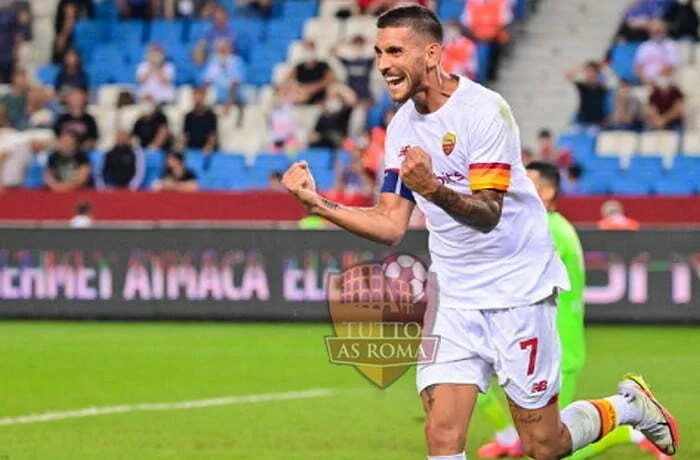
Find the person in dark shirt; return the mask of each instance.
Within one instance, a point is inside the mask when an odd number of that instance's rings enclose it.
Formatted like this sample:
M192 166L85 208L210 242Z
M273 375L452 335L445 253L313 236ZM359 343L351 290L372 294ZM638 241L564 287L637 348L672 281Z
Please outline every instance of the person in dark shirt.
M141 147L153 150L168 150L172 143L172 137L168 127L168 121L165 115L157 105L153 104L148 113L140 117L134 125L132 135L137 138Z
M114 146L105 156L101 173L101 178L98 178L98 184L100 188L127 188L131 190L137 190L141 185L144 179L145 163L144 155L141 149L136 149L133 147L129 133L124 131L119 131L116 138L116 142Z
M83 68L80 57L76 50L72 49L65 53L61 68L55 79L54 87L57 92L63 92L72 89L80 89L84 91L88 91L89 87L87 75Z
M291 92L294 96L294 102L298 104L319 104L325 100L327 88L335 81L335 75L328 63L318 60L314 42L305 40L302 62L295 66L285 80L284 85L288 86L293 88Z
M645 112L647 129L680 129L683 123L684 109L684 96L680 89L673 83L671 77L672 73L672 69L665 69L656 81L653 86Z
M92 186L91 168L90 161L86 154L79 150L79 139L76 134L68 130L61 132L57 140L57 149L49 156L46 169L43 177L45 185L52 191L70 191L77 190Z
M605 123L606 116L605 105L608 89L606 85L601 82L602 78L599 64L591 60L584 65L570 69L566 73L566 78L575 85L579 94L579 107L577 115L577 121L580 125L598 127Z
M123 19L131 19L150 20L153 15L151 0L117 0L116 3L120 12L120 17Z
M330 93L324 104L324 108L318 119L314 129L309 138L311 147L324 147L334 149L340 148L347 136L350 117L352 112L353 106L357 101L355 95L348 89L345 91L339 90L335 90Z
M698 40L698 30L700 21L693 1L689 0L674 0L668 7L664 15L664 19L668 26L670 36L674 39L689 39L696 43Z
M95 16L93 0L60 0L56 9L56 12L54 25L55 33L58 34L63 30L66 17L65 10L68 4L71 4L75 11L77 18L94 18Z
M165 190L189 192L198 190L198 185L196 175L185 166L183 154L176 152L170 152L166 159L166 168L162 178L154 183L153 189L157 191L161 191Z
M334 51L338 58L345 68L347 73L347 84L355 93L360 101L364 103L372 103L372 96L370 90L370 79L374 64L374 56L368 55L365 37L357 34L350 42Z
M10 82L14 71L17 53L17 49L23 38L23 31L16 11L10 1L0 2L0 51L0 80L0 84L5 84Z
M196 149L200 149L206 154L213 152L217 147L218 143L217 138L217 118L213 111L206 104L206 89L201 87L194 90L194 109L185 116L184 127L185 144L187 148Z
M87 98L86 94L83 90L77 89L72 89L66 98L66 105L67 111L59 116L54 126L54 132L58 135L64 131L68 130L78 135L80 142L80 148L85 152L93 150L99 135L97 125L95 120L91 115L86 112Z

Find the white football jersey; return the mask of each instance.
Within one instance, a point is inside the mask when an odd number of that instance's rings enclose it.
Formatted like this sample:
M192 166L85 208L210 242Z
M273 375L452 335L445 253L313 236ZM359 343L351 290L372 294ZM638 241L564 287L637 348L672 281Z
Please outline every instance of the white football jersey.
M398 194L416 203L426 216L432 265L431 270L437 274L440 294L440 305L445 307L483 310L524 306L538 302L557 291L569 289L568 275L554 248L547 222L546 211L522 163L519 130L509 106L500 95L461 76L458 88L440 109L430 114L420 114L410 99L400 108L389 125L385 145L385 177L382 191ZM412 146L420 147L431 155L434 174L442 184L462 194L469 194L480 189L494 189L506 192L500 221L493 231L484 233L457 221L441 208L409 190L401 182L398 175L405 149Z

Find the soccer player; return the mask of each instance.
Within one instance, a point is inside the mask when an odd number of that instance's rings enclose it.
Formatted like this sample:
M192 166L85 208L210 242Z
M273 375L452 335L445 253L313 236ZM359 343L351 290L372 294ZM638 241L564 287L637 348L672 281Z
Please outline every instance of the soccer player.
M635 426L666 453L674 454L678 446L676 422L652 394L640 376L627 374L618 386L618 394L599 400L574 402L560 413L557 404L560 375L560 347L556 326L556 293L570 287L565 269L554 250L545 211L520 160L519 131L508 104L499 95L467 79L447 74L441 68L443 32L438 18L427 9L416 5L395 7L377 19L376 64L394 101L403 104L389 124L386 140L384 184L377 205L367 208L344 207L319 196L309 166L304 161L293 164L283 177L283 183L309 211L369 240L398 245L405 232L415 203L426 214L432 268L438 279L439 303L431 333L441 337L434 363L418 365L417 384L427 416L425 430L429 460L465 460L466 431L479 392L486 392L491 375L496 374L507 395L511 412L527 454L538 460L557 460L599 439L622 423Z
M528 176L533 182L539 196L548 212L548 225L553 238L555 248L566 268L571 286L571 290L560 294L558 300L557 323L562 349L561 370L562 376L558 402L561 408L573 403L577 384L585 359L584 326L584 300L585 274L583 252L579 239L574 228L569 221L556 211L556 202L560 192L561 178L556 165L544 162L531 162L526 167ZM478 452L479 457L489 459L507 457L525 457L516 431L501 405L493 388L486 393L480 395L477 401L477 407L487 418L497 431L495 439L490 443L481 447ZM642 444L644 449L656 455L659 460L669 458L649 443L642 443L647 439L639 432L634 430L629 426L620 426L601 440L578 451L571 459L578 460L593 457L615 445L631 443Z

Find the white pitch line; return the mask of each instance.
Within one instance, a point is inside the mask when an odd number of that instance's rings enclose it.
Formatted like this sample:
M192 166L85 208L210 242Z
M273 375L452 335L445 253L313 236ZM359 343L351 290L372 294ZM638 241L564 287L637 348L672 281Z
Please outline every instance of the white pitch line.
M328 389L313 389L303 391L246 395L164 403L144 403L128 405L93 407L69 411L53 412L0 418L0 426L46 422L59 420L90 417L122 413L195 409L202 408L273 401L304 399L326 397L332 395L335 391Z

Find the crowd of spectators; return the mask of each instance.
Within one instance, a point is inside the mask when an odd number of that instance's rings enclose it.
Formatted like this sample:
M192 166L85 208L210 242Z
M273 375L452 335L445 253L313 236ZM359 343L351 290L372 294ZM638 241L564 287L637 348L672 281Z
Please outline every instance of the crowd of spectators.
M57 3L50 57L57 70L51 86L37 84L18 58L20 46L32 38L32 4L21 0L0 0L0 83L9 84L9 90L0 96L0 128L23 131L45 129L53 132L56 140L49 145L34 138L19 138L23 148L9 148L0 141L0 178L0 186L15 187L22 184L15 178L24 174L31 156L43 150L48 155L42 184L51 191L72 190L88 187L137 189L146 186L144 171L148 152L161 151L167 154L162 178L151 185L156 190L198 190L196 173L186 167L185 153L188 149L201 151L206 158L220 149L221 116L236 115L238 128L244 121L247 93L243 90L247 71L241 39L229 12L236 11L236 16L266 21L273 16L274 0L102 0L114 3L119 19L144 21L186 19L205 21L207 25L189 56L197 71L190 110L184 114L181 132L173 132L167 109L178 102L178 63L168 53L168 43L149 42L133 66L134 90L119 95L118 107L135 103L145 109L130 126L115 125L114 132L100 132L98 120L88 109L88 102L95 103L100 85L94 83L75 34L82 22L96 18L98 6L95 0L61 0ZM288 153L310 148L345 150L350 154L350 161L335 165L336 182L331 191L345 200L364 200L374 192L377 174L381 168L385 127L393 113L372 86L374 62L373 44L360 32L330 45L309 39L303 40L298 57L284 76L273 84L272 106L266 108L268 151ZM514 0L469 0L460 18L446 23L444 65L449 72L475 78L478 71L477 47L479 43L490 46L489 80L497 79L501 50L509 42ZM359 0L348 10L339 10L335 16L341 20L357 14L376 15L406 0ZM300 138L297 108L315 108L315 118ZM365 128L371 110L383 104L377 127ZM105 139L112 139L96 163L94 149ZM437 0L409 0L437 11Z

